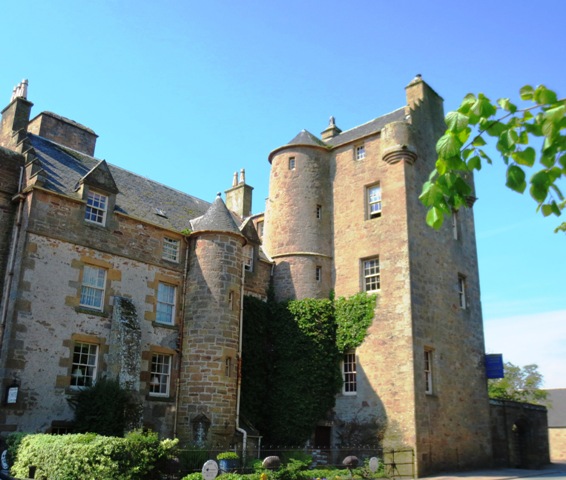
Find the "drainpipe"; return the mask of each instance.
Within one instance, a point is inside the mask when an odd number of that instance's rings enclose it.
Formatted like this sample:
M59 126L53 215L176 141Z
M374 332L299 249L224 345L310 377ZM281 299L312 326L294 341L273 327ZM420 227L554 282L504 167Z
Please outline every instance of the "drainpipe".
M186 302L186 296L188 272L190 245L188 238L184 235L184 239L186 243L186 248L185 263L183 275L183 284L182 295L181 310L180 314L181 322L179 330L178 368L177 370L175 402L174 425L173 437L177 439L177 432L178 414L180 398L180 379L182 368L183 347L184 333L184 318Z
M8 305L11 288L13 280L16 253L21 227L21 219L25 197L22 193L22 185L23 181L24 167L20 167L20 174L18 184L18 192L12 199L13 202L17 198L19 201L15 222L14 231L7 271L6 282L6 286L4 294L2 310L0 318L0 354L3 347L3 341L8 310Z
M242 260L242 262L241 292L240 297L239 324L239 335L238 358L237 385L236 423L236 430L241 433L243 437L242 458L242 464L245 464L245 460L247 448L247 433L244 429L240 427L239 422L241 391L242 352L243 336L243 312L244 294L245 272L245 264Z

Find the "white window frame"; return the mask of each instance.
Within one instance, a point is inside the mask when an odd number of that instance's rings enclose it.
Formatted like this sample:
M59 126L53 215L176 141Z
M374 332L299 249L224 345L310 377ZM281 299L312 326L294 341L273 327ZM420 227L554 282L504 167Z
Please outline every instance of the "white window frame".
M345 395L357 395L357 366L356 355L355 351L349 351L344 353L342 363L342 369L343 384L342 393Z
M73 352L71 362L71 373L70 388L74 390L91 387L96 383L99 346L96 344L81 342L76 342L73 348Z
M291 170L295 170L296 168L296 158L294 157L289 157L288 162L288 169Z
M316 208L316 217L317 219L321 219L322 217L322 205L317 205Z
M372 258L366 259L362 261L363 275L363 290L366 292L375 292L380 290L380 270L379 257L377 256Z
M157 291L156 318L155 322L165 325L174 325L175 321L177 287L174 285L162 282L159 281Z
M91 190L89 190L87 196L85 214L85 221L104 226L106 222L108 203L108 196L99 193Z
M431 395L429 394L433 394L433 350L429 348L424 348L424 364L425 386L425 393Z
M177 263L179 262L179 248L180 244L179 240L173 239L168 237L164 237L163 240L162 254L162 258L169 261Z
M315 280L320 283L322 279L322 267L320 266L316 266L315 269Z
M243 246L243 253L244 267L246 271L250 271L251 272L253 271L254 263L254 249L253 245L247 245Z
M171 388L171 375L172 355L157 353L153 353L151 359L150 370L149 395L156 397L169 397Z
M459 274L458 277L458 285L459 305L462 310L463 310L467 309L468 305L467 299L466 296L467 295L466 288L466 277L463 275Z
M366 153L365 144L359 144L361 145L356 145L354 148L356 161L359 161L365 159L366 155Z
M106 269L89 265L84 265L80 298L79 305L86 308L103 311L105 302Z
M367 199L368 219L379 218L382 212L382 200L381 187L379 183L374 185L367 187L366 191Z

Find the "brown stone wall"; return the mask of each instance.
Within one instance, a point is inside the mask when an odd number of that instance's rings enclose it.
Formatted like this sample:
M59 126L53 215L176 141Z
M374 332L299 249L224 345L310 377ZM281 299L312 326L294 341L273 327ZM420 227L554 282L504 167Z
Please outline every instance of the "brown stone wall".
M137 361L138 365L130 365L129 372L141 371L137 384L144 407L144 422L165 436L172 436L175 405L175 385L173 381L169 397L149 397L149 373L151 356L138 355L136 359L121 359L119 336L113 333L114 296L124 297L133 303L140 328L140 351L145 352L161 348L176 355L179 333L179 320L182 316L182 287L185 250L182 236L120 215L114 215L112 227L88 226L83 220L82 202L36 189L27 195L23 210L22 229L18 250L12 294L6 326L5 348L2 353L2 366L6 368L4 379L12 380L14 374L21 382L21 395L17 405L6 408L0 416L0 430L47 431L52 423L71 421L72 415L65 398L69 395L70 370L73 336L86 335L101 347L99 374L113 376L121 371L119 363ZM104 308L102 312L92 311L79 306L83 265L91 265L106 269L107 273ZM157 288L159 280L177 286L176 321L172 327L155 323ZM180 259L178 263L161 259L163 236L180 239ZM177 364L174 359L172 367L174 371Z
M245 285L244 283L245 294L266 300L268 293L268 289L271 283L272 264L258 259L256 258L254 262L254 268L252 272L246 271L245 274Z
M105 253L82 246L28 232L20 264L14 313L9 319L10 327L7 331L9 342L5 358L6 378L16 375L21 383L20 396L17 404L4 409L3 423L6 429L16 426L21 431L47 431L53 422L70 421L73 413L65 399L73 393L69 388L73 342L80 341L97 344L99 348L98 377L111 374L117 370L110 362L119 352L121 346L116 343L112 331L114 296L128 298L135 307L140 333L141 350L146 351L156 346L175 352L178 339L178 323L173 326L162 326L147 319L147 312L154 312L155 278L176 278L181 282L181 276L176 272L123 257ZM156 399L148 397L150 360L138 357L140 376L139 382L140 398L144 403L147 423L164 435L172 435L175 390L173 383L169 397ZM81 288L81 275L85 264L106 269L105 301L103 311L95 311L78 306ZM177 308L180 308L180 292L178 292Z
M414 421L414 397L412 328L411 317L409 261L404 164L390 166L381 161L381 141L378 134L365 139L366 159L354 160L354 149L358 142L341 147L336 151L332 174L334 189L335 272L337 296L349 296L363 290L362 260L379 256L381 282L375 319L362 346L358 350L358 393L355 397L341 396L337 397L336 412L340 419L351 420L354 415L365 422L377 421L380 427L387 426L384 445L391 447L414 445L416 435ZM382 188L382 216L369 220L367 212L367 187L379 183Z
M242 246L245 238L232 234L201 233L191 237L191 249L189 258L188 285L186 296L186 311L184 321L183 354L181 369L179 420L178 432L181 439L189 441L196 440L191 423L199 416L205 416L210 424L207 440L219 445L231 443L235 428L239 342L239 328L240 296L242 285Z
M164 230L156 226L138 221L130 217L114 212L108 211L106 226L101 226L84 221L85 203L81 201L64 196L56 195L41 189L34 189L32 214L29 220L29 230L35 233L67 241L116 255L130 257L140 261L159 265L176 270L180 272L184 266L185 244L181 235L177 233ZM180 240L180 258L178 263L162 259L163 237Z
M409 223L410 285L414 339L415 396L417 435L417 460L419 475L432 471L475 467L485 465L489 460L491 448L489 434L489 413L484 365L484 343L474 226L472 209L458 212L458 239L454 238L450 217L440 231L434 231L425 224L426 209L420 203L418 196L436 161L435 141L443 132L442 115L436 94L426 85L419 84L408 88L408 101L415 106L409 110L414 143L417 149L417 157L413 165L406 167L407 203ZM432 370L433 386L431 394L425 391L424 349L432 351ZM466 309L460 308L458 290L458 275L464 275L466 284ZM413 99L413 90L424 89L424 98L418 102Z
M566 461L566 428L549 428L548 431L550 450L550 458L553 463Z

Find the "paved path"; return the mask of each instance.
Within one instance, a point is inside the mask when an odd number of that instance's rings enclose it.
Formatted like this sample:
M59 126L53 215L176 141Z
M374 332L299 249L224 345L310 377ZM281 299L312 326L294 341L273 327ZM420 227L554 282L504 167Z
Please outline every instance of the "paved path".
M500 469L486 470L467 472L460 472L449 474L445 474L438 476L422 477L428 480L447 480L463 478L478 480L504 480L522 478L528 478L531 480L543 479L541 480L556 479L566 480L566 463L556 463L547 466L543 469L537 470L511 469Z

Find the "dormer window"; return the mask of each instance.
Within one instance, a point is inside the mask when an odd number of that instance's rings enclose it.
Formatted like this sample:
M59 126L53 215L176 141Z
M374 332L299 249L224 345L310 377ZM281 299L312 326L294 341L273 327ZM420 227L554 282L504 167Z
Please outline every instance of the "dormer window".
M108 206L108 196L92 191L88 192L85 214L85 219L86 221L104 226L106 222L106 217Z

